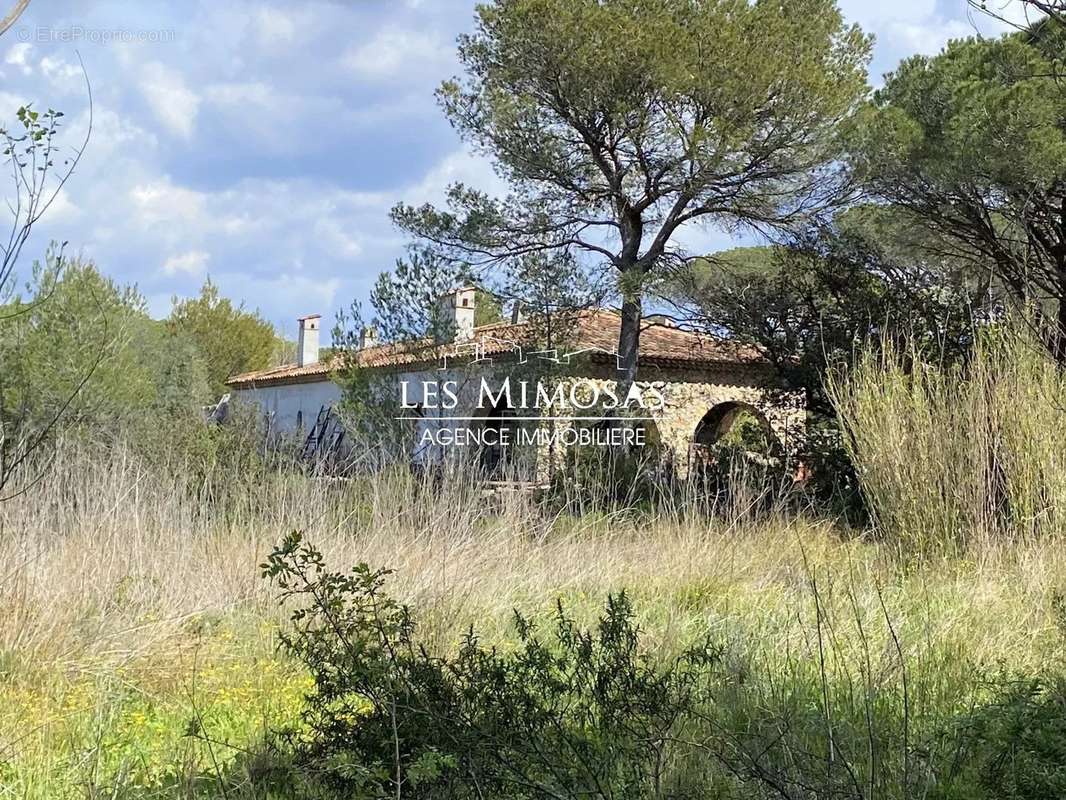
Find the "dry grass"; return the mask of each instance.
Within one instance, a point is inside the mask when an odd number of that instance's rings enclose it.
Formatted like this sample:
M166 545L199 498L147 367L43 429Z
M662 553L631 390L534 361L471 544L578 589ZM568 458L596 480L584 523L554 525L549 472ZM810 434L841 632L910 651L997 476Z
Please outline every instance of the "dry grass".
M848 443L880 531L911 557L916 553L962 554L1008 543L1030 543L1066 536L1066 454L1057 434L1066 427L1066 375L1054 364L1026 326L1017 324L983 332L968 363L948 368L924 361L914 352L887 344L877 353L865 351L854 369L831 380L828 388L843 422L851 433Z
M363 561L395 570L390 590L428 615L440 635L449 637L474 620L483 628L507 623L512 608L537 611L561 597L595 607L606 593L624 588L642 598L650 629L672 640L678 630L719 625L802 635L812 604L812 580L834 585L842 608L856 606L874 620L882 592L897 610L913 642L962 628L976 661L1044 653L1055 632L1050 597L1066 588L1066 555L1055 543L1035 540L1015 549L973 548L958 559L933 562L916 570L898 567L891 549L871 540L844 535L828 523L782 513L714 517L681 508L651 516L626 514L575 517L550 513L517 495L501 504L480 497L476 488L457 478L432 491L403 474L388 474L352 483L333 483L273 474L239 502L205 505L177 470L165 477L145 471L126 453L88 468L84 452L64 450L49 480L1 508L0 649L7 666L69 668L119 664L180 645L200 621L223 618L277 621L280 617L270 586L260 578L258 566L283 532L301 528L337 567Z
M998 669L1033 671L1062 663L1066 627L1054 598L1066 594L1066 553L1051 540L1029 537L1011 548L986 539L953 557L901 567L894 548L801 515L750 511L756 504L739 503L717 516L683 501L655 512L571 515L549 511L520 496L488 501L459 475L432 489L398 472L341 484L276 473L208 502L183 468L149 470L122 448L105 457L71 446L62 448L48 478L0 510L0 797L111 796L101 787L155 785L202 768L216 754L197 749L180 735L190 716L206 712L215 735L240 746L297 712L306 678L274 650L275 633L284 616L258 566L283 533L301 528L337 567L363 561L395 570L389 590L414 606L426 636L448 648L471 622L490 640L506 642L513 607L537 616L560 598L582 619L594 619L606 593L626 589L634 597L640 622L655 647L666 652L707 633L723 644L733 660L767 667L767 674L810 677L818 655L819 625L830 647L828 671L841 681L895 681L905 660L915 687L941 713L948 713L983 673ZM894 650L893 633L900 639L903 658Z

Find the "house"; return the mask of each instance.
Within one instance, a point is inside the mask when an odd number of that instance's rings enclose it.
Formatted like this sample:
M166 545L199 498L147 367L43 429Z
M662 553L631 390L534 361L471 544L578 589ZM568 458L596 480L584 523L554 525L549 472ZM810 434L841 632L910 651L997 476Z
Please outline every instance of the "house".
M806 425L804 396L781 385L771 364L755 349L735 342L681 328L665 317L649 317L642 323L638 383L626 398L615 398L619 387L616 349L621 315L605 309L585 310L566 319L566 335L556 347L545 347L545 334L520 318L475 327L476 290L465 286L442 299L453 333L445 340L377 344L366 329L353 361L373 375L379 402L394 418L411 421L411 458L424 461L439 460L449 446L474 445L483 464L494 466L508 460L508 447L517 452L520 439L541 474L560 450L590 438L579 430L594 429L612 403L625 404L627 415L637 420L638 445L652 445L669 456L681 474L727 431L741 412L753 414L786 454ZM342 390L331 378L341 362L319 360L319 316L300 317L297 363L233 376L228 383L236 400L257 405L275 431L305 437L321 410L339 402Z

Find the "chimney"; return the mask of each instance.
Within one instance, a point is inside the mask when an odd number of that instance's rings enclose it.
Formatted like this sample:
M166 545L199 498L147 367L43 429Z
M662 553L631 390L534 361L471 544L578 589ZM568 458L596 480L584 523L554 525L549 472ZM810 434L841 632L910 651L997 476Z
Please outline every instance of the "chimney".
M297 364L301 367L316 364L319 360L319 339L320 315L315 314L299 318L299 331L297 353Z
M439 302L441 321L452 326L452 333L454 341L467 341L473 338L475 325L475 308L476 288L467 286L458 289L451 293L444 295Z
M359 349L363 350L377 346L378 344L376 333L376 328L372 326L363 326L360 333L359 345Z
M511 314L510 318L511 324L516 325L525 322L525 315L523 312L523 305L521 299L515 299L511 308Z

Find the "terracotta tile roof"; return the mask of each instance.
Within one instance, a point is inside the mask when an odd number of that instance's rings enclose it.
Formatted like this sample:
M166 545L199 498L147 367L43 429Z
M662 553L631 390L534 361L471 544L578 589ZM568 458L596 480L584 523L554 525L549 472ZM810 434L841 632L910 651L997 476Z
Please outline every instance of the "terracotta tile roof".
M756 348L660 323L643 320L640 340L640 364L682 368L701 368L713 365L732 364L748 365L766 363ZM528 325L501 322L477 327L472 341L435 345L427 339L370 347L355 354L358 365L371 368L394 368L428 363L447 357L469 357L476 350L486 356L511 353L529 337ZM621 320L619 313L605 310L582 311L570 336L566 350L602 362L614 360ZM305 366L289 365L236 375L227 380L227 385L237 389L292 383L314 382L328 380L329 375L341 366L341 355L329 360Z

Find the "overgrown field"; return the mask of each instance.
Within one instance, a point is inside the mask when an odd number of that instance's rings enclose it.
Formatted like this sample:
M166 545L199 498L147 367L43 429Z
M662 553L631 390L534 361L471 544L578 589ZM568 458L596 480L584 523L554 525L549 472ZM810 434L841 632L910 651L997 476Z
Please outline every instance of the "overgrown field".
M314 480L291 470L209 470L176 461L161 469L128 447L63 444L43 479L0 507L0 798L289 797L294 793L291 748L305 732L301 715L316 685L311 671L277 647L292 608L278 606L278 588L263 578L261 566L284 535L299 529L335 570L361 563L392 569L385 590L412 608L418 641L434 654L455 654L470 627L503 655L516 651L515 610L549 630L559 602L578 625L595 626L609 594L628 593L649 664L667 664L688 646L708 641L715 650L714 683L699 713L709 725L699 779L676 797L1056 797L1066 790L1066 724L1061 676L1066 675L1066 549L1059 526L1060 455L1026 427L1003 430L1007 400L1020 423L1059 420L1060 378L995 349L979 352L977 367L935 380L871 360L837 388L842 406L867 425L854 453L878 519L869 530L850 529L794 505L770 504L738 491L727 504L712 508L691 493L636 508L582 509L517 495L491 498L459 474L427 485L398 470L351 481ZM878 440L878 408L897 414ZM841 773L839 792L817 789ZM970 463L940 458L950 452L970 454ZM990 446L975 449L973 427ZM991 502L997 490L1010 502Z
M536 617L551 613L556 598L585 622L595 619L608 592L629 591L652 652L670 653L706 634L724 647L729 659L781 682L762 699L772 705L790 685L817 687L821 660L831 682L873 682L890 695L906 673L917 725L955 714L983 698L988 683L1004 675L1037 675L1058 668L1066 651L1066 551L1051 540L1002 550L987 547L961 558L902 567L891 548L798 515L742 513L716 518L682 508L653 514L553 515L519 498L500 507L457 481L431 493L403 475L341 484L278 476L215 505L175 478L146 473L120 455L104 465L67 450L55 466L52 477L2 508L4 574L0 586L0 756L3 796L23 798L214 796L224 783L231 796L279 757L263 749L269 731L297 720L310 678L276 649L275 632L284 615L258 568L283 532L301 528L337 568L361 561L394 569L388 589L415 608L423 636L446 651L471 623L490 641L508 641L512 608Z

